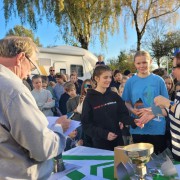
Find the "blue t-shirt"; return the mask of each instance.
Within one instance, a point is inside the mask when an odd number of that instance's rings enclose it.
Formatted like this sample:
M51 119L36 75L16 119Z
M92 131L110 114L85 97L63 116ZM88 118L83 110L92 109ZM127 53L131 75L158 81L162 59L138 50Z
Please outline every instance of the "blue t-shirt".
M124 101L128 102L132 102L131 103L134 108L138 103L136 102L140 102L137 100L142 100L142 103L140 105L146 108L151 107L154 102L154 98L159 95L161 95L167 98L168 98L168 94L166 86L163 79L160 77L154 74L150 74L150 75L144 78L139 77L138 75L134 75L133 77L129 78L125 85L125 86L122 97ZM135 129L131 128L130 129L130 133L132 134L157 135L164 135L165 133L165 127L166 123L164 117L160 117L161 122L158 122L156 117L155 119L150 121L146 124L145 124L144 128L136 127Z

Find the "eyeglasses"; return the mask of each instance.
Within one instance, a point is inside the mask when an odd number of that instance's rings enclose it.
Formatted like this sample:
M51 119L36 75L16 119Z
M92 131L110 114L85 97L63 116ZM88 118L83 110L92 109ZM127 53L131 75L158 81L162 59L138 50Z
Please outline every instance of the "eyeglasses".
M52 71L56 71L54 70L49 70Z
M92 86L88 84L84 84L84 88L92 88Z
M32 61L29 57L25 56L33 66L31 69L31 71L35 71L33 70L37 69L37 67Z
M180 68L180 66L173 66L172 69L173 70L177 69L175 68Z

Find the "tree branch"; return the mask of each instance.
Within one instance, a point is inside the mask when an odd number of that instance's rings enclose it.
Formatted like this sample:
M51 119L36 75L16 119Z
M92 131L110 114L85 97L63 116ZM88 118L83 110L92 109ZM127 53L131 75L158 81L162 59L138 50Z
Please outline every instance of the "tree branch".
M180 7L180 3L179 6L175 8L170 11L168 11L159 15L152 17L147 20L147 22L153 19L155 19L165 15L170 14L176 12Z
M154 2L151 0L151 1L147 10L147 14L145 20L145 22L142 29L140 33L142 34L140 35L144 34L146 26L148 22L148 19L150 11L151 8L153 3L155 3L155 0Z
M133 12L134 18L135 26L137 34L141 33L140 32L138 25L137 18L138 11L139 7L139 0L137 0L136 7L136 11L134 12L133 10L134 14ZM132 6L130 6L131 10L133 9Z

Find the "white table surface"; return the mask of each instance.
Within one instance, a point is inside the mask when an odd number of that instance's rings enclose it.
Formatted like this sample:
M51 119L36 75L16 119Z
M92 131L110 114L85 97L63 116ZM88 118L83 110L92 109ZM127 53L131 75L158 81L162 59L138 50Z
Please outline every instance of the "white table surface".
M94 176L90 174L89 173L90 170L89 169L91 165L95 165L101 163L105 163L109 162L112 164L108 165L107 165L103 167L113 166L112 160L64 160L65 165L66 169L65 171L53 174L48 180L70 180L70 178L66 177L67 174L75 170L77 170L84 174L86 174L86 177L83 178L83 180L97 180L104 180L106 179L102 177L102 173L101 172L97 172L99 176ZM105 157L110 156L114 156L114 151L111 151L93 148L86 147L82 146L78 146L78 147L73 148L65 152L63 152L63 156L100 156ZM102 167L97 170L100 171L102 171Z

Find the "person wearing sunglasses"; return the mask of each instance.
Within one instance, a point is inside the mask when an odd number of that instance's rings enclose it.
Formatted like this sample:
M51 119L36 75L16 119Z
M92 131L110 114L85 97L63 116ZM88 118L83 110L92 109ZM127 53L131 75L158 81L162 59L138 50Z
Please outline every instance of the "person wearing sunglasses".
M89 88L87 89L92 88L92 85L88 84L84 84L84 88Z
M52 81L56 83L56 77L55 72L55 68L51 66L49 69L49 74L48 78L49 82Z
M155 105L160 107L164 116L168 116L170 119L170 128L172 140L172 150L173 156L175 160L180 161L180 91L177 92L177 93L174 101L169 100L169 99L162 96L158 96L154 98L154 101ZM180 51L179 54L178 52L173 60L173 72L172 72L175 78L177 78L177 81L180 82ZM148 122L152 119L154 115L153 116L152 112L149 112L149 113L145 115L138 121L142 123L142 124L146 124Z
M27 37L10 36L0 40L0 82L1 86L0 91L0 161L0 179L48 179L52 172L53 168L53 163L52 159L64 151L66 139L62 132L66 131L70 123L66 116L59 117L55 124L48 128L48 122L44 114L39 109L34 98L28 88L23 84L22 80L31 74L32 70L37 67L36 63L37 55L37 48L32 39Z

